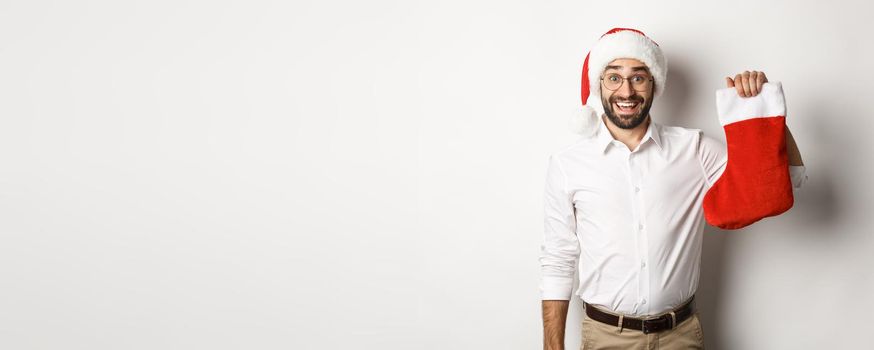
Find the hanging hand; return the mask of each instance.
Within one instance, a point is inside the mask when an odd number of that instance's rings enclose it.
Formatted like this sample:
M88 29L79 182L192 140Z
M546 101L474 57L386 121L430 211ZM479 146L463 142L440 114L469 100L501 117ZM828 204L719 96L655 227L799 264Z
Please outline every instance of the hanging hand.
M761 90L764 83L768 81L764 72L756 71L746 71L736 75L734 79L726 76L727 87L732 88L736 88L739 96L744 97L752 97L757 95Z

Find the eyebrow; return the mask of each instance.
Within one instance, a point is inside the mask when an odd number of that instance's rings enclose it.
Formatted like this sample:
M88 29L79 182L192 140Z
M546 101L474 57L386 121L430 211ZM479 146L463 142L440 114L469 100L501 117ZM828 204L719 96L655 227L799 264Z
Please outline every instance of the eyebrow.
M632 67L630 68L634 71L648 71L647 67L643 66L638 66L636 67ZM614 66L616 65L610 66L608 65L605 70L614 69L618 70L622 68L622 66Z

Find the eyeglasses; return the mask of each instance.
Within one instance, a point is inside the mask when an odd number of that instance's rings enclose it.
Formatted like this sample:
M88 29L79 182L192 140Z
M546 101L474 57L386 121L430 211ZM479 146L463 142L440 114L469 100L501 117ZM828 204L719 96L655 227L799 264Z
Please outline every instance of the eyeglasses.
M619 74L611 73L601 78L602 84L609 90L614 91L619 89L626 80L628 80L634 90L641 92L649 90L652 85L653 78L646 75L640 74L633 75L629 77L624 77Z

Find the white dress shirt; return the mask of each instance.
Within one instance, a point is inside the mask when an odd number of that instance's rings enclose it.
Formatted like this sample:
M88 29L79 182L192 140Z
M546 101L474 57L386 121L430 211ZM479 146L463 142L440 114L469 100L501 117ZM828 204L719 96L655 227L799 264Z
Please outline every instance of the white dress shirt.
M590 138L585 138L549 156L545 189L545 228L540 260L542 271L540 287L542 300L569 300L572 296L574 273L579 270L578 296L584 301L618 313L633 316L655 315L674 309L694 294L698 287L704 223L702 203L708 188L719 178L727 162L725 144L702 134L700 130L660 125L652 121L638 147L631 152L623 143L614 139L602 120L596 135ZM800 187L807 179L803 166L789 166L794 189Z

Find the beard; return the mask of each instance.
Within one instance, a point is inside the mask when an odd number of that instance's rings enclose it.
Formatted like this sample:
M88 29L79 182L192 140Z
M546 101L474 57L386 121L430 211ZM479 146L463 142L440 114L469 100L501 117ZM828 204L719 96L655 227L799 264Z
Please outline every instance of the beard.
M622 129L632 129L638 126L645 121L648 116L652 103L652 99L644 100L640 95L633 95L627 98L621 99L612 95L609 101L602 95L602 104L605 114L612 123ZM619 101L624 102L635 102L639 104L638 112L630 115L622 114L617 114L614 110L614 103ZM642 107L639 106L642 102Z

